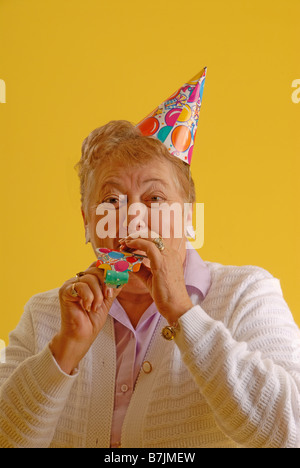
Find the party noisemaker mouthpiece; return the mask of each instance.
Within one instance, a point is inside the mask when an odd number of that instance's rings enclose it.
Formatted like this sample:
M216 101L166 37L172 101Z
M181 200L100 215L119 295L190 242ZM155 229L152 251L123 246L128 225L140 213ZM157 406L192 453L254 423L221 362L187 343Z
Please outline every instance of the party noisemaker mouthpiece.
M185 84L160 105L144 119L136 125L140 130L143 135L153 137L158 139L165 144L171 154L189 164L191 164L200 111L207 68L205 67L193 78L189 82Z

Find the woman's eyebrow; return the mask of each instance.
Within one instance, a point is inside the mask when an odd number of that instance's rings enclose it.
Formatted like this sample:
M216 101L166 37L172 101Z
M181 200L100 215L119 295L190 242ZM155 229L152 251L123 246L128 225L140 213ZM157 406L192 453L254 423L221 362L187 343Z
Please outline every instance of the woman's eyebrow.
M158 182L165 186L167 186L168 185L165 180L158 178L148 178L150 179L143 180L142 183L154 182Z
M101 185L101 188L114 187L122 187L122 186L119 180L109 179L108 180L104 180Z
M118 180L114 179L107 179L102 182L102 188L112 187L123 188L123 187L122 183ZM165 187L168 186L168 185L165 180L158 178L147 178L149 179L142 180L139 184L139 185L143 185L150 182L158 182L165 186Z

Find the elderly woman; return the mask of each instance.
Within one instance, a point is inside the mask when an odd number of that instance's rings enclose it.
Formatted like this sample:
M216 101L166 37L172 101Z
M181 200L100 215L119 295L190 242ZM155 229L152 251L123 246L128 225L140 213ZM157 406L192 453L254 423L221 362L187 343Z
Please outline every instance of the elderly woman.
M104 271L94 263L56 289L36 295L30 299L18 327L10 335L10 344L6 351L6 362L0 369L0 447L241 447L298 447L300 434L299 426L300 348L299 331L283 298L279 281L262 268L251 266L226 266L201 260L196 250L187 247L185 236L175 237L175 217L169 219L170 235L162 240L163 215L155 226L151 225L151 211L163 204L177 203L181 206L196 201L189 165L171 156L163 143L156 139L143 136L139 130L127 121L114 121L93 131L84 141L79 166L83 216L87 239L94 249L101 247L144 254L146 258L138 272L130 272L128 283L118 288L108 287L104 279ZM110 208L116 219L115 236L100 237L96 228ZM129 207L138 202L145 208L130 236L120 235L119 229L128 227L133 218ZM186 222L183 209L181 222ZM108 208L99 214L99 207Z

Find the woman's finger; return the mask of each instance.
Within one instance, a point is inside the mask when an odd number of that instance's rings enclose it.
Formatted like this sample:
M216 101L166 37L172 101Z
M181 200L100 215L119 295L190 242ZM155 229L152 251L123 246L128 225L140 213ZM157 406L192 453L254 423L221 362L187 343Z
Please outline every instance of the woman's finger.
M91 307L94 299L94 295L91 289L88 284L80 281L72 283L68 286L66 291L68 295L68 297L69 301L72 297L72 302L78 302L82 301L82 307L89 312L91 311Z
M101 287L102 295L106 298L112 298L114 295L112 289L107 286L105 282L104 271L104 270L95 266L97 262L95 262L85 271L85 275L81 278L83 278L89 274L95 277L99 283L100 287Z
M104 297L103 299L102 285L99 281L99 277L94 274L88 273L86 274L80 278L80 282L88 284L93 294L94 298L93 302L91 307L93 312L96 312L98 307L102 305L103 301Z
M132 249L136 250L140 250L145 252L151 263L151 270L159 269L161 265L163 259L162 257L162 253L157 247L151 239L147 239L137 238L136 239L126 238L124 241L125 245Z

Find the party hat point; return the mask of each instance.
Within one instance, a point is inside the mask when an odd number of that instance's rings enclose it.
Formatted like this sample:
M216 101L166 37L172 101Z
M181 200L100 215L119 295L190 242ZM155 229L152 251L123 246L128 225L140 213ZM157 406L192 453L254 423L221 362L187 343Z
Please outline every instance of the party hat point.
M204 67L199 73L181 87L139 123L137 125L143 135L153 137L158 139L165 144L171 154L189 164L191 164L192 156L202 100L204 86L206 75L207 67Z

